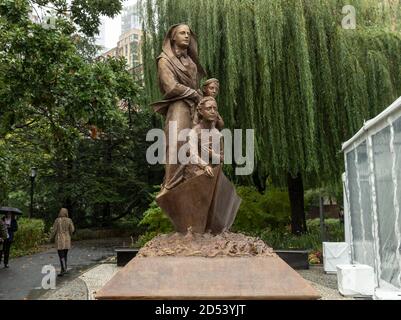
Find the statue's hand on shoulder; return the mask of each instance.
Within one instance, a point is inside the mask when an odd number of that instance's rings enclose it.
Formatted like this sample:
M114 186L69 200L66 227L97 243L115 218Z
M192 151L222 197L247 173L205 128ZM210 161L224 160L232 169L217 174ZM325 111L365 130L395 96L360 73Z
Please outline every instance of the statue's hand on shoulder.
M194 99L195 103L198 104L199 104L200 100L201 102L202 97L197 90L196 92L195 90Z
M205 166L204 170L206 174L210 177L214 177L214 174L212 169L211 166L207 165L208 166Z

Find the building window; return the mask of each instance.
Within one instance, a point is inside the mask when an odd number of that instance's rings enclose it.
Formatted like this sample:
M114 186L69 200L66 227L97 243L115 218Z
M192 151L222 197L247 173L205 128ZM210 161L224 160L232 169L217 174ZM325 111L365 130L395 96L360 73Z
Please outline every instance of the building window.
M130 51L132 61L140 60L139 59L140 48L137 42L132 42L130 47L131 51L131 53Z

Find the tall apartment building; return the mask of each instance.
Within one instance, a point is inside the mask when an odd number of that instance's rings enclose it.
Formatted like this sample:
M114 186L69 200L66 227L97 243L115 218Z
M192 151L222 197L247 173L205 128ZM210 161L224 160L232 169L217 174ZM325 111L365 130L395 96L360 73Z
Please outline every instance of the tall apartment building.
M140 11L140 1L138 1L133 5L125 7L124 8L121 15L121 34L125 34L126 33L132 29L141 29L142 27L142 21Z
M141 42L142 40L142 30L138 29L131 29L120 36L119 40L117 44L117 56L124 56L127 60L127 62L129 69L137 67L142 64Z
M138 78L142 78L142 52L141 48L143 35L140 15L139 1L135 4L124 8L121 17L121 34L117 43L117 46L103 53L102 56L105 57L111 56L118 57L124 57L127 62L127 67L130 72Z
M127 32L121 35L117 44L117 47L111 49L107 51L102 54L103 57L124 57L127 61L127 67L130 72L137 75L142 73L142 52L141 47L143 34L142 30L138 29L132 29Z

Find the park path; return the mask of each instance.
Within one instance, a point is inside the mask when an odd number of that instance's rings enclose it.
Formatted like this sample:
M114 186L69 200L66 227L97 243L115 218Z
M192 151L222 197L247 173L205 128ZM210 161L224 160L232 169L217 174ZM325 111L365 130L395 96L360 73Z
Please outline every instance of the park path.
M43 292L41 285L44 274L41 273L44 265L54 265L59 272L59 261L56 249L48 249L48 250L28 256L11 259L9 264L10 268L6 269L0 266L0 300L16 300L37 299ZM56 283L57 287L61 286L63 282L68 281L78 276L83 272L100 261L106 258L114 255L114 248L128 243L127 239L117 238L112 239L92 240L87 240L74 242L73 246L68 255L68 263L69 273L63 277L57 278Z

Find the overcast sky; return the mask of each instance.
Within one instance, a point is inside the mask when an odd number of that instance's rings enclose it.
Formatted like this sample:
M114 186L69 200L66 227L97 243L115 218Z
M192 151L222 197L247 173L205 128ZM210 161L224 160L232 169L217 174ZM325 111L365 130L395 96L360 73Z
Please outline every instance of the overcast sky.
M118 39L121 33L121 15L119 15L113 19L105 17L103 17L105 28L105 44L108 49L115 47L117 44ZM126 0L123 2L123 6L129 6L134 4L138 1L136 0Z
M121 32L121 14L112 19L103 15L100 20L104 22L99 29L100 32L104 28L104 35L105 45L108 50L116 46ZM39 19L44 19L42 18L48 15L47 8L42 8L33 3L34 11L34 15L39 17ZM123 0L123 7L134 5L138 0ZM96 43L103 45L102 40Z

